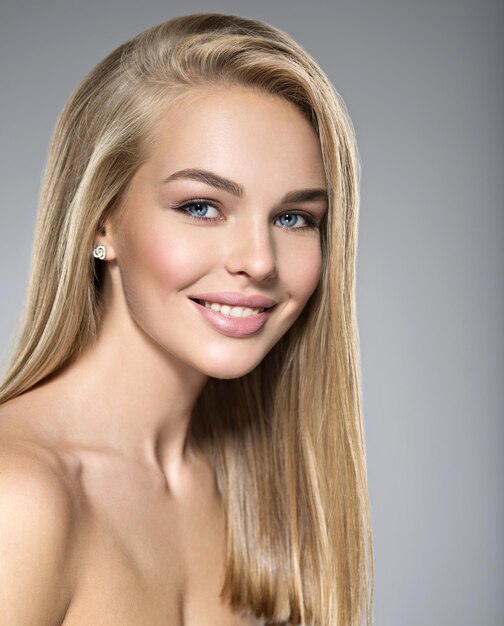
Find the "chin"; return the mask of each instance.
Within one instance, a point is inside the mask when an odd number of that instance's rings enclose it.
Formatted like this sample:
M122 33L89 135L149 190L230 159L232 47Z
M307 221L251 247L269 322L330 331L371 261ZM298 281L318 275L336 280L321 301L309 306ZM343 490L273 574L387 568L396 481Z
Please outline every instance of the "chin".
M205 366L201 371L209 377L220 379L234 379L239 378L251 372L261 362L263 357L254 360L244 359L242 363L232 359L223 362L222 360L213 362L207 360Z
M224 366L221 368L214 368L213 370L205 372L209 377L225 380L228 380L240 378L251 372L258 364L254 364L250 366L245 368L229 367Z

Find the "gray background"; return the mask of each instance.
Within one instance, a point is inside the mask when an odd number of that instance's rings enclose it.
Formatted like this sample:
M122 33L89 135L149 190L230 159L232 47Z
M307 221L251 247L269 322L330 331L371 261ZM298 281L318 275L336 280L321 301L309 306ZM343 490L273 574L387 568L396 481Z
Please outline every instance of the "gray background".
M347 102L359 141L363 170L358 265L358 307L361 339L364 411L376 560L376 626L496 626L504 624L503 575L503 412L504 224L502 168L504 147L503 3L494 1L398 0L319 2L245 0L208 2L143 0L4 1L0 6L1 151L0 156L0 360L5 358L19 312L27 280L39 183L55 119L72 89L93 66L117 45L149 26L176 15L200 11L228 12L263 19L292 34L318 61Z

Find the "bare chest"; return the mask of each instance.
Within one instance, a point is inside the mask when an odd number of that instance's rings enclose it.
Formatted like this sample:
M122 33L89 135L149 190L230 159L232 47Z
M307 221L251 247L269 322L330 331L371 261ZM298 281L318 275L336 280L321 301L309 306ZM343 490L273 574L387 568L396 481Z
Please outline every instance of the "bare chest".
M220 500L207 490L176 504L167 494L155 489L138 476L102 472L100 477L89 474L84 480L86 496L80 509L75 555L76 580L75 591L62 626L261 626L263 622L252 617L235 613L219 596L224 578L224 518Z

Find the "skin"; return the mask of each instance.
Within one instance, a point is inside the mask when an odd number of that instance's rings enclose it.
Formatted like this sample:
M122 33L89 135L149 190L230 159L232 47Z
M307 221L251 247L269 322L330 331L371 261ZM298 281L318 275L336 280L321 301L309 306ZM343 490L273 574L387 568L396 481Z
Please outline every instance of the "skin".
M224 515L209 460L191 446L187 438L191 410L208 377L235 378L252 371L298 317L319 281L321 265L320 233L317 228L299 230L304 218L287 219L285 213L306 212L319 222L328 206L321 200L285 205L280 201L288 191L327 187L318 137L299 111L287 101L241 88L195 92L159 118L149 156L132 179L121 219L114 230L108 221L95 240L107 247L104 296L106 313L98 341L61 372L0 407L0 440L1 546L5 558L0 583L7 596L0 598L12 612L10 624L116 625L231 626L263 623L249 616L233 613L219 595L224 573ZM249 337L229 337L212 328L187 297L192 294L225 291L268 296L279 303L263 328ZM164 180L185 167L209 170L243 185L242 198L193 179ZM172 207L195 197L207 199L207 216L217 218L212 222L196 221Z

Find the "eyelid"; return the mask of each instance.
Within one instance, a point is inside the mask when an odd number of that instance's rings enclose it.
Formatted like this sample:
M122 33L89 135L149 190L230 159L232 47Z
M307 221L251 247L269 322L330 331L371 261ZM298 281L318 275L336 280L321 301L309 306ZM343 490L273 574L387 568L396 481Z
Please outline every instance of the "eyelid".
M200 203L202 204L206 204L215 208L220 211L219 203L213 200L202 198L190 198L192 199L185 200L180 203L176 204L169 204L170 208L175 209L179 209L187 207L189 205Z

